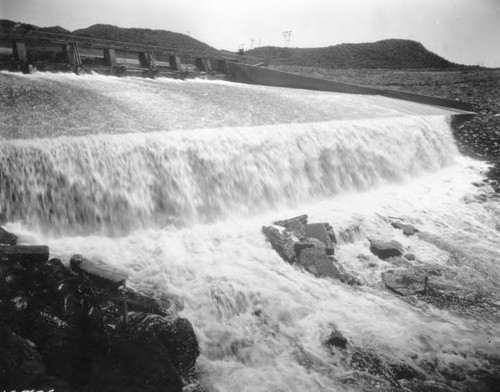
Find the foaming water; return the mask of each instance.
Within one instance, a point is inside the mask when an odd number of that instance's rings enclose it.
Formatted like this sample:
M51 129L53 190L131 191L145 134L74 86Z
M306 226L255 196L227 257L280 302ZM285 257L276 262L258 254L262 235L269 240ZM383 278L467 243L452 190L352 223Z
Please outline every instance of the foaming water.
M281 205L327 197L346 190L364 189L382 182L397 182L430 170L436 170L450 163L457 152L450 135L446 118L437 116L330 122L169 132L6 141L0 145L0 179L4 185L0 190L3 215L10 220L23 220L34 227L55 232L91 232L124 233L132 228L161 226L172 222L179 224L208 222L235 214L249 214Z
M335 325L354 346L373 351L397 364L408 364L427 374L426 363L440 363L432 375L445 382L449 373L457 369L464 377L476 371L499 372L492 360L500 351L500 330L497 321L487 315L471 317L419 303L409 304L382 288L380 273L394 267L370 254L368 237L395 237L424 264L445 267L457 285L488 293L492 301L500 304L499 244L500 210L498 203L475 197L479 190L470 183L480 181L485 165L458 155L444 111L385 99L204 82L155 81L109 78L98 76L37 75L13 79L21 92L25 87L57 103L52 111L41 104L30 113L20 94L3 123L0 151L0 213L22 244L48 243L52 255L66 261L75 253L102 260L130 273L129 285L148 292L176 294L186 302L182 316L192 321L202 349L198 364L204 386L211 392L242 391L330 391L381 390L365 383L350 364L329 352L323 343ZM330 279L320 279L283 262L262 235L261 225L305 213L312 222L330 222L339 238L336 254L341 264L363 281L363 287L352 287ZM432 241L417 236L405 237L388 223L387 216L402 218L420 228Z
M212 391L258 391L283 390L338 391L359 390L344 381L353 375L353 370L330 354L322 343L335 324L354 345L370 348L398 363L414 364L439 359L443 370L457 368L472 371L478 369L494 371L486 359L500 351L500 331L497 320L461 317L455 313L435 308L410 306L379 287L380 273L392 266L370 255L367 236L389 235L399 240L424 262L454 268L465 276L461 283L469 285L478 282L500 300L498 267L500 237L494 226L500 218L489 214L490 205L478 202L466 203L467 198L478 190L470 183L480 179L482 164L460 157L456 164L433 174L424 175L410 183L385 185L373 190L341 194L317 203L307 203L292 209L286 208L249 219L234 218L213 224L181 228L168 227L162 230L140 230L126 237L114 238L98 236L62 238L28 238L34 234L16 227L23 240L48 242L53 256L66 258L77 252L100 259L131 273L130 285L154 293L169 292L179 295L185 302L184 316L193 322L203 352L198 362L204 374L203 382ZM337 234L356 225L361 235L338 246L337 257L348 270L363 278L365 287L356 288L328 279L318 279L283 262L266 241L260 230L263 223L306 212L312 221L328 221L335 227ZM425 231L438 235L451 243L458 243L468 259L460 266L451 266L446 253L415 237L405 238L383 220L386 215L405 217ZM476 226L480 231L468 230Z

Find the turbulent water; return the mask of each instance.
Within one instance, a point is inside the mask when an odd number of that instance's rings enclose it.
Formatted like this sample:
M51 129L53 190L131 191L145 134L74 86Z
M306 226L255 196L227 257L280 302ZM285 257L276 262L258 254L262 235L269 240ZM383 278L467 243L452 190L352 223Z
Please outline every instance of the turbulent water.
M432 375L444 382L453 371L465 379L476 372L497 372L500 337L498 319L484 315L474 317L420 303L408 304L382 288L380 273L392 266L372 256L367 237L396 238L422 262L452 269L457 284L489 295L492 304L500 305L500 250L500 212L497 203L480 197L473 183L481 180L485 165L459 155L454 143L446 111L388 99L232 84L223 82L121 79L98 76L41 75L25 76L0 75L14 87L4 101L0 137L0 215L24 243L47 243L52 255L66 260L76 252L125 269L130 275L130 285L148 291L173 293L185 300L183 315L192 321L202 349L198 361L202 382L209 391L337 391L377 389L322 344L335 325L353 345L373 350L394 363L409 364L424 374L430 371L423 364L439 361ZM261 225L305 213L311 222L330 222L340 240L335 253L342 264L364 282L363 287L352 287L333 280L317 278L282 261L262 235ZM403 218L436 239L433 244L416 237L406 237L389 225L387 217Z

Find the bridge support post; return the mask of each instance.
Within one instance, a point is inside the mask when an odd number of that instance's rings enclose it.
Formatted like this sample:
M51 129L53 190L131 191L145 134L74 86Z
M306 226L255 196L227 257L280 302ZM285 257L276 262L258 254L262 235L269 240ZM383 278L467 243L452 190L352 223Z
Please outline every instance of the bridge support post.
M213 70L209 59L205 58L196 58L195 61L195 65L198 70L204 72L211 73Z
M181 71L182 69L181 60L179 56L175 55L170 55L169 58L169 62L170 68L174 71Z
M150 70L156 70L156 63L154 55L151 51L147 51L149 52L140 52L138 56L140 65L145 68L147 68Z
M23 73L30 73L32 67L29 65L27 51L25 42L20 40L12 40L12 45L13 55L15 60L17 64L20 68Z
M116 52L115 49L106 48L108 49L104 49L104 58L105 64L111 67L115 67L117 64L116 56Z
M63 51L66 62L70 65L71 69L74 73L79 74L82 68L82 63L79 49L78 44L75 43L63 44Z

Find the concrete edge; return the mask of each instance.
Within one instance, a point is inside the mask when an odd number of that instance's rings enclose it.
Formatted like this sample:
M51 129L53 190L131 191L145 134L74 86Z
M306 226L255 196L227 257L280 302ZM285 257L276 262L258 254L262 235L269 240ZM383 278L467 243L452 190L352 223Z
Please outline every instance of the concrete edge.
M364 86L311 77L249 65L240 63L228 62L228 79L231 81L249 84L261 85L292 88L353 94L376 95L423 104L449 109L456 113L469 115L474 114L473 107L470 103L442 98L388 89L380 89Z

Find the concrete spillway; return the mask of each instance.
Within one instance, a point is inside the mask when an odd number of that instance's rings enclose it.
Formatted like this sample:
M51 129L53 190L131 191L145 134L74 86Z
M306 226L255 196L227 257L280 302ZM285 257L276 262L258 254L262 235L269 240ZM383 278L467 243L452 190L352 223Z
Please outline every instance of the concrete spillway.
M473 318L433 306L405 302L383 289L379 275L392 266L370 254L368 237L387 236L399 240L407 251L415 252L419 263L434 265L453 275L455 284L474 290L483 290L499 302L500 273L498 269L500 212L495 204L474 198L484 165L458 154L448 121L454 111L386 98L248 85L225 82L158 80L106 77L98 75L25 75L0 74L1 81L12 87L10 99L1 101L0 144L0 211L7 229L17 234L22 244L49 244L52 256L67 261L74 252L100 259L129 273L131 287L152 292L177 294L184 302L183 315L192 321L202 351L198 361L202 384L210 391L370 391L394 388L369 372L334 356L323 343L335 325L352 345L432 379L433 386L447 382L450 373L464 378L450 383L459 389L478 372L495 375L500 342L498 322L486 316ZM331 279L318 278L283 262L262 235L261 225L307 212L312 222L331 222L339 241L335 254L347 270L362 279L364 286L355 288ZM406 237L387 223L386 216L401 217L440 239L451 252L415 237Z

